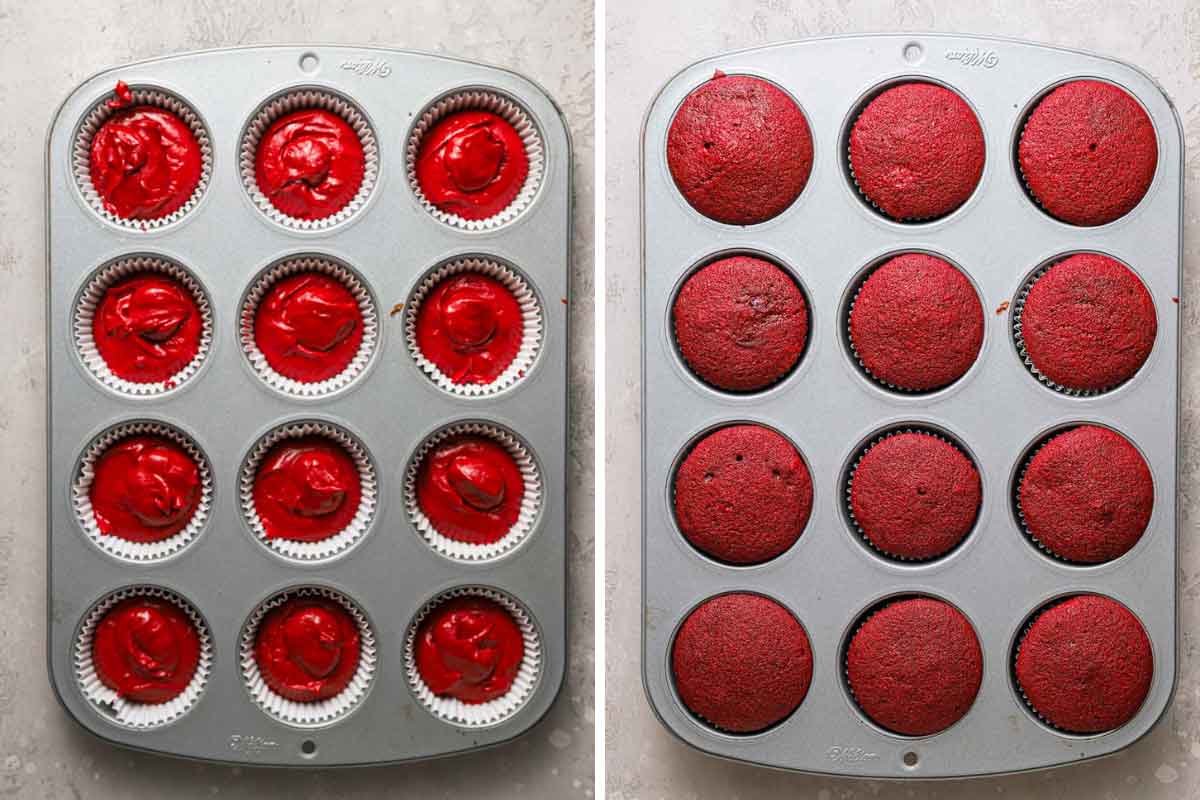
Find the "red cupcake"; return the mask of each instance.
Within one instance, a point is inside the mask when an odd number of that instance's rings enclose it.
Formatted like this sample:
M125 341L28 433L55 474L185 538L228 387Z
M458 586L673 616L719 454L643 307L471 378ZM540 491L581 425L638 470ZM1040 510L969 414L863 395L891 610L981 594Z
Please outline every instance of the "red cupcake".
M108 610L96 625L92 645L92 662L98 679L121 698L135 703L162 704L181 695L194 678L200 661L201 645L199 632L187 613L171 601L150 596L134 596L121 601Z
M1137 448L1121 435L1103 426L1083 425L1055 435L1039 448L1027 464L1018 489L1019 508L1026 530L1039 544L1058 557L1069 561L1088 564L1101 563L1120 557L1135 545L1146 530L1153 508L1154 496L1153 483L1149 468Z
M522 136L511 123L497 114L483 110L467 110L449 114L421 136L415 162L415 175L421 194L438 210L469 220L482 220L496 216L510 206L519 194L529 174L529 161Z
M361 643L359 625L344 607L333 599L315 597L292 597L269 611L259 624L255 636L254 657L263 679L272 691L289 700L306 703L330 699L344 691L358 670Z
M1026 186L1043 209L1056 218L1074 225L1093 226L1111 222L1127 214L1139 203L1152 182L1157 163L1158 147L1153 124L1144 109L1130 94L1110 83L1094 80L1076 80L1061 85L1045 96L1028 116L1018 146L1018 161Z
M415 659L420 678L435 696L452 698L472 705L489 702L504 696L512 688L525 654L524 636L515 619L501 604L485 597L463 596L449 599L439 604L421 621L416 632Z
M106 288L92 318L92 335L97 350L109 370L117 377L133 383L156 383L170 381L190 364L200 351L203 323L201 311L193 293L179 281L165 273L145 272L122 278Z
M363 145L358 133L338 114L318 108L309 108L291 112L275 119L259 139L255 153L255 178L259 189L275 209L288 216L302 220L316 220L332 216L348 205L358 192L364 180L365 160Z
M674 507L681 532L693 546L710 556L734 564L752 564L770 560L787 550L803 532L812 508L812 479L802 457L785 437L762 425L735 425L715 430L697 443L679 466L674 483Z
M1150 640L1138 619L1124 605L1106 597L1087 594L1072 597L1038 614L1018 644L1014 671L1018 687L1033 711L1048 724L1069 733L1094 734L1116 729L1131 720L1145 702L1153 676L1153 657Z
M812 653L806 633L792 614L780 604L756 594L732 593L709 599L689 614L676 635L671 654L672 673L682 702L693 714L722 731L753 734L786 719L805 699L812 677Z
M689 204L706 217L731 225L746 225L764 222L783 212L797 198L806 185L813 163L813 145L810 129L802 112L787 94L769 81L745 75L728 76L717 70L713 78L688 94L672 121L667 138L667 160L674 182Z
M809 322L807 306L803 294L792 278L779 267L762 259L749 256L733 256L713 262L696 271L681 287L672 311L675 338L682 357L700 378L718 388L733 391L752 391L768 387L786 375L799 361L807 342Z
M337 376L349 366L361 347L364 333L363 315L357 300L349 288L336 278L316 271L291 275L274 282L255 310L253 331L255 343L272 369L287 378L306 383L315 383Z
M253 507L268 540L285 539L307 542L316 542L335 536L351 524L358 512L362 496L362 487L358 467L346 449L333 439L320 435L311 435L283 439L268 450L258 464L253 483Z
M180 444L165 436L153 434L128 436L120 439L103 451L93 467L94 476L89 491L89 498L97 527L101 534L139 543L159 542L176 535L185 529L195 514L201 498L201 478L199 465Z
M524 476L515 458L504 445L488 436L472 434L456 434L437 442L422 457L416 473L416 500L418 508L438 534L455 541L478 545L494 544L510 533L519 520L525 493Z
M962 613L946 602L926 597L916 597L891 602L868 617L853 635L846 653L846 673L849 686L857 704L872 721L889 731L908 736L927 736L945 730L964 716L975 700L982 681L982 652L973 628Z
M416 313L415 340L418 353L454 384L486 385L496 382L512 364L520 351L525 335L524 315L517 297L500 280L480 272L467 271L448 275L436 283L421 301Z

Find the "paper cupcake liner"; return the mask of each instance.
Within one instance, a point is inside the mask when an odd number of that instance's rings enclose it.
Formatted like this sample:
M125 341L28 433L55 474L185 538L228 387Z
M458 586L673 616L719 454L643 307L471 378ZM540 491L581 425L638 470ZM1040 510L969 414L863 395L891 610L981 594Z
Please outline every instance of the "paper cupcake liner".
M243 517L257 540L276 554L298 561L313 562L331 558L347 551L363 539L373 519L378 502L376 470L366 448L356 437L340 427L327 423L311 421L287 423L269 432L257 442L242 465L239 478L240 503ZM257 472L263 458L273 446L284 440L308 436L322 436L340 445L355 462L360 483L361 497L355 516L343 530L327 538L313 542L282 538L269 538L256 509L254 498L254 489Z
M197 539L207 523L213 503L213 479L210 463L199 447L188 435L169 425L153 422L130 422L113 427L96 438L84 452L72 486L72 504L75 509L78 522L85 535L100 549L111 556L130 562L143 563L158 561L175 555ZM107 449L123 439L137 435L157 435L165 437L182 447L197 465L199 471L201 494L192 516L185 528L175 535L156 542L133 542L114 535L102 533L96 521L89 494L95 477L95 464Z
M404 656L405 668L410 688L419 701L433 716L452 725L465 728L481 728L499 724L517 713L531 697L539 679L542 667L542 646L539 632L529 613L514 599L507 594L487 587L472 586L457 588L444 592L425 604L410 624L405 640ZM450 697L442 697L434 694L421 676L416 662L415 641L419 626L429 614L445 601L460 597L479 597L495 601L510 613L522 633L524 648L524 655L513 684L503 696L487 702L472 704Z
M77 682L85 698L105 717L122 725L142 730L160 727L176 720L184 715L199 701L208 679L213 659L211 634L205 622L192 604L174 592L154 586L133 586L113 592L97 603L85 617L76 636L74 651L74 665ZM140 596L148 596L171 602L185 612L197 630L200 646L198 665L192 679L181 694L163 703L157 704L134 702L121 697L101 681L95 669L92 650L96 627L107 612L123 600Z
M75 343L80 359L91 374L105 386L122 394L138 397L153 397L174 390L193 377L200 369L211 349L213 338L213 312L206 293L194 276L182 266L163 258L148 256L134 256L119 259L105 266L91 278L82 291L76 306L72 325ZM140 273L155 273L164 275L178 281L192 295L201 316L201 333L197 352L191 361L167 380L155 382L135 382L124 379L112 372L95 344L93 329L94 316L108 289L121 280Z
M1098 734L1084 733L1073 731L1060 727L1049 720L1040 713L1026 694L1017 676L1017 664L1021 646L1038 618L1055 607L1073 598L1090 593L1086 592L1079 592L1053 599L1039 608L1029 616L1013 648L1010 666L1012 683L1025 708L1041 723L1055 732L1069 736L1084 737L1100 735L1104 732Z
M532 455L516 436L501 427L485 423L470 422L450 425L429 436L418 448L406 470L404 483L405 505L412 523L421 537L439 554L458 561L475 562L493 559L512 551L528 538L532 531L541 506L542 488L539 471ZM417 495L417 479L424 459L432 449L445 440L458 435L475 435L489 438L502 445L515 461L524 482L524 491L517 521L499 540L489 544L475 544L452 539L439 533L421 509Z
M254 205L272 221L286 228L301 231L321 231L339 224L350 218L365 205L378 180L379 168L379 156L376 135L366 117L353 102L331 91L318 89L297 89L265 102L250 120L242 136L239 159L239 171L243 185ZM256 154L261 138L277 119L292 112L317 109L327 111L340 117L353 129L360 139L364 157L364 174L358 191L345 206L328 216L316 219L302 219L288 215L276 208L258 186L256 175Z
M1075 561L1062 556L1055 552L1037 538L1030 529L1024 514L1020 498L1020 489L1024 482L1029 467L1037 453L1054 439L1080 426L1078 425L1070 425L1053 430L1042 438L1028 453L1023 460L1016 480L1012 487L1012 500L1022 534L1045 555L1061 563L1074 566L1094 566L1098 564Z
M373 681L377 662L377 651L375 637L364 613L351 599L336 591L322 587L311 586L284 590L258 605L244 626L240 639L239 658L244 683L252 699L261 710L278 721L297 727L319 727L331 724L350 713L365 697ZM357 669L345 689L331 698L310 702L300 702L280 696L268 686L259 669L255 655L255 645L258 627L269 612L289 600L304 597L318 597L336 602L351 615L358 627L360 638L360 651Z
M132 87L132 106L150 105L172 112L189 127L200 149L201 161L201 174L195 190L185 203L170 214L152 219L129 219L120 217L104 208L103 201L92 183L90 171L90 152L93 138L107 120L125 108L112 108L107 105L111 92L96 103L82 120L72 148L72 170L77 187L88 206L99 216L110 223L126 230L139 232L156 230L177 222L196 207L211 181L213 169L213 149L208 131L198 115L188 103L171 93L160 89Z
M476 397L495 395L516 384L529 373L541 347L543 330L542 312L536 296L527 283L513 270L492 260L476 257L456 259L438 268L425 278L414 291L405 307L404 328L408 349L413 359L425 374L441 389L457 396ZM519 350L507 368L494 380L488 384L457 383L422 353L417 342L416 327L420 305L435 286L448 277L463 273L478 273L499 281L514 295L521 310L523 325L523 336Z
M938 391L955 382L928 389L915 390L899 386L887 381L876 375L864 364L858 351L854 344L854 340L851 331L851 321L855 305L864 285L874 272L886 262L885 260L869 270L865 276L859 281L845 315L844 322L847 342L853 357L861 372L878 385L891 391L907 395L916 396Z
M529 206L541 185L545 166L544 146L540 133L529 114L515 101L497 92L485 90L469 90L455 93L436 102L423 111L410 133L406 148L406 166L409 185L423 208L436 219L452 227L466 231L480 231L494 229L516 218ZM416 176L416 164L421 140L427 132L445 117L461 111L486 111L497 115L512 125L524 143L528 164L528 172L524 183L514 200L500 213L484 219L472 220L439 209L425 197Z
M242 350L254 371L268 386L282 393L301 398L318 398L325 397L348 386L364 373L377 347L379 336L379 323L375 303L368 289L353 271L333 260L317 256L300 256L287 259L271 267L253 283L242 302L239 320L239 338ZM319 382L305 382L286 377L271 366L257 344L254 330L256 313L261 302L278 281L291 276L308 272L316 272L336 279L348 289L356 300L362 318L363 334L360 346L348 365L337 375Z

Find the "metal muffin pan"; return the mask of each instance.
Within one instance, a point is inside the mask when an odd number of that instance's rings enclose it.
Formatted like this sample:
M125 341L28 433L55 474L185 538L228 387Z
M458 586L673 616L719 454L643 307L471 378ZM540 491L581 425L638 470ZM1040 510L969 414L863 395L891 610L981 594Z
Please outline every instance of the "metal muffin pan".
M389 49L334 46L271 46L181 54L106 70L81 83L61 105L49 130L47 155L48 547L48 666L51 683L68 714L94 735L127 747L214 761L293 766L365 765L440 756L504 742L527 730L545 714L560 689L565 665L565 553L566 337L571 198L571 144L558 108L539 86L514 72L442 56ZM212 138L212 180L196 207L175 223L150 231L125 230L102 218L84 200L70 171L73 140L81 118L121 79L131 86L159 86L187 100L202 118ZM379 146L379 179L365 206L347 220L324 231L289 231L256 209L240 181L238 166L242 130L263 101L293 87L329 89L353 100L370 120ZM244 293L263 268L287 255L326 255L353 268L375 298L379 320L379 345L365 372L350 385L325 397L301 400L270 388L255 374L239 346L239 312ZM212 512L195 542L164 561L144 565L116 559L91 543L78 523L70 492L81 455L97 435L120 423L141 420L172 424L192 437L210 461L214 483ZM214 335L211 353L197 374L175 389L152 398L134 398L108 389L84 366L70 327L77 297L94 270L119 257L146 254L170 258L189 268L211 299ZM284 559L256 541L239 508L238 474L244 459L258 438L283 423L305 420L337 424L364 443L377 472L378 505L363 541L332 560L310 565ZM99 599L128 586L157 586L176 592L195 606L211 630L213 659L207 684L192 710L165 726L143 732L112 722L83 696L72 666L72 651L81 621ZM453 90L480 88L499 92L518 102L535 122L545 146L545 167L540 189L519 217L487 233L460 231L434 218L419 203L407 182L404 144L421 110ZM449 395L424 374L405 348L402 305L425 275L450 258L482 255L512 266L533 287L541 303L544 332L538 360L516 385L495 396L476 399ZM350 714L327 726L303 729L280 723L256 706L244 684L238 658L239 633L258 604L283 589L302 586L333 587L359 605L374 631L377 665L367 696ZM440 720L418 703L405 676L404 641L411 620L436 594L465 585L495 588L516 598L534 620L542 645L541 671L530 698L514 715L490 727L462 728ZM404 508L404 476L410 457L427 435L463 420L488 422L512 430L534 455L542 481L542 504L531 533L515 550L490 561L467 564L441 556L420 537Z
M946 778L1023 771L1083 760L1118 751L1144 736L1164 714L1176 682L1176 508L1182 140L1179 118L1162 90L1139 69L1093 54L1009 40L955 35L891 34L813 39L724 54L686 67L665 85L646 114L643 132L643 681L652 707L669 732L701 751L733 760L814 773L884 778ZM666 135L679 103L717 70L771 79L794 97L807 117L814 140L814 165L807 185L793 205L771 221L744 227L719 224L691 209L673 183L666 161ZM1137 208L1116 222L1090 229L1054 221L1027 197L1014 164L1015 139L1030 105L1057 83L1074 78L1100 78L1125 87L1145 106L1156 128L1160 155L1152 186ZM1157 311L1158 335L1149 358L1135 377L1111 392L1088 398L1069 397L1040 384L1018 359L1011 332L1011 306L1028 275L1048 259L1080 249L1104 252L1132 266L1150 291ZM814 506L808 525L791 550L761 566L731 567L705 557L682 537L673 514L672 481L679 458L702 432L737 420L769 424L791 439L806 459L814 482ZM1092 591L1120 600L1140 618L1152 641L1155 670L1148 698L1129 724L1099 736L1066 736L1039 722L1017 696L1010 669L1014 641L1032 612L1054 597ZM961 209L934 222L907 224L886 220L858 195L845 170L844 137L861 101L883 84L908 78L933 80L951 86L975 109L985 134L986 163L979 187ZM1112 426L1140 447L1153 475L1155 506L1148 529L1133 551L1108 564L1086 567L1063 564L1038 551L1019 530L1011 501L1013 481L1028 447L1052 429L1080 421ZM681 703L670 670L670 650L680 622L703 600L731 590L769 595L792 611L808 632L814 655L813 679L805 700L788 719L760 734L729 736L696 719ZM862 270L888 253L930 251L961 267L980 293L987 328L978 361L961 380L935 393L903 394L886 390L866 377L851 359L844 338L844 307ZM984 657L982 686L971 710L951 728L933 736L912 738L891 734L869 722L851 700L843 678L841 650L858 617L882 599L916 592L942 598L964 611L978 633ZM761 392L733 395L710 388L692 374L676 352L669 319L675 293L693 268L723 253L761 253L792 271L810 301L810 342L799 366L779 383ZM853 533L845 513L845 474L860 445L880 431L909 424L942 430L967 448L980 472L984 497L975 529L952 553L926 564L901 564L878 555Z

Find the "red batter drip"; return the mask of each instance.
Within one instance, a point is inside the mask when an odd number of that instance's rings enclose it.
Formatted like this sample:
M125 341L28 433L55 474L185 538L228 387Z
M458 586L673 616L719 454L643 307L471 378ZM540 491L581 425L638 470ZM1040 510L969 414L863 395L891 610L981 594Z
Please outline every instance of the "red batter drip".
M256 635L255 656L258 667L267 685L277 694L296 702L313 702L334 697L346 688L357 670L360 656L360 632L354 619L340 604L328 598L292 598L268 612L260 624Z
M363 337L362 314L357 301L347 287L335 278L315 272L290 276L275 283L257 308L254 327L255 342L271 367L285 377L304 382L318 382L336 376L347 367L359 350Z
M524 333L524 323L520 307L514 295L499 281L479 273L461 273L444 279L434 286L417 311L416 337L419 350L456 384L487 384L493 382L507 369L519 352Z
M501 697L511 688L524 655L524 640L516 621L504 607L489 599L478 597L460 597L443 602L419 625L416 644L416 661L421 677L435 695L453 697L467 704L484 703Z
M171 602L147 596L138 596L121 601L104 615L95 630L92 655L96 673L101 682L127 700L140 703L161 704L181 694L194 677L199 662L200 650L199 634L185 612Z
M137 383L154 383L169 380L187 366L199 352L202 324L200 309L193 295L178 281L160 274L144 273L126 278L107 288L93 318L92 333L98 351L110 370L121 379Z
M182 206L193 194L201 177L202 163L200 146L188 125L173 112L151 105L132 106L132 93L123 82L116 85L116 97L106 103L111 108L121 108L103 123L92 139L90 150L90 178L107 211L123 219L154 219L168 216Z
M310 542L320 541L341 532L352 522L360 504L361 488L358 470L351 456L337 443L323 436L315 435L283 440L267 453L257 471L253 493L255 508L269 540L280 538Z
M417 496L419 506L437 532L453 540L476 544L492 544L506 535L518 519L524 492L524 480L514 459L502 445L484 436L464 435L450 438L433 448L424 458L418 471Z
M514 127L498 115L484 111L463 111L444 118L422 137L416 163L416 176L422 193L438 209L471 220L485 219L499 214L515 200L528 174L528 160L523 141Z
M101 533L134 542L145 543L161 541L177 534L185 528L193 516L201 496L199 467L182 447L166 437L157 435L141 435L123 438L105 450L95 464L93 481L89 494L96 523Z
M291 217L308 220L325 218L338 212L352 200L359 190L364 176L365 160L360 138L345 120L336 114L318 108L293 112L277 119L263 135L256 152L256 179L258 186L275 208Z

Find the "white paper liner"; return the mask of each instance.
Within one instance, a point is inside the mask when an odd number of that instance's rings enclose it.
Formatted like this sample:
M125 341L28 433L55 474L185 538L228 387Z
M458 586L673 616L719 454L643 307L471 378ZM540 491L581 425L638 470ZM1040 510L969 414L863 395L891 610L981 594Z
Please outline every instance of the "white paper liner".
M513 270L492 260L476 257L468 257L455 260L438 268L425 278L414 291L405 307L404 328L408 349L415 362L438 387L452 394L467 397L477 397L494 395L516 384L529 374L540 350L543 330L542 312L536 296L526 282ZM505 286L514 296L520 309L523 323L523 336L518 352L505 370L488 384L457 383L424 355L417 342L416 327L420 305L437 284L449 277L464 273L478 273L496 280Z
M373 519L378 502L376 469L364 445L354 436L344 429L328 423L313 421L287 423L269 432L256 443L242 466L239 478L240 503L244 519L258 541L277 554L298 561L315 562L342 554L363 539ZM360 484L361 498L355 516L343 530L327 538L313 542L282 538L269 538L256 509L254 494L255 479L262 460L272 447L282 441L307 436L321 436L340 445L356 464Z
M190 105L175 95L160 89L131 87L132 104L118 108L111 108L106 104L114 95L110 93L96 103L83 119L74 140L72 151L72 170L77 187L88 206L103 219L126 230L138 232L156 230L177 222L196 207L211 181L213 166L213 150L209 134L200 118ZM151 105L174 113L189 127L199 146L201 158L201 173L196 187L191 196L175 212L153 219L128 219L120 217L104 208L103 201L92 182L90 172L90 151L93 138L107 120L126 108L141 105Z
M437 220L460 230L477 231L494 229L516 218L529 206L541 185L545 166L544 146L540 133L529 114L515 101L497 92L485 90L469 90L455 93L436 102L422 112L409 136L406 148L406 165L409 184L421 206ZM472 220L441 210L426 198L420 187L416 174L416 164L421 141L425 134L446 116L463 111L486 111L497 115L513 126L524 144L528 165L528 171L525 181L514 200L498 214L484 219Z
M289 395L305 398L318 398L327 396L344 388L357 379L366 369L376 349L379 335L378 315L374 301L368 289L352 270L333 260L317 256L300 256L287 259L271 267L253 283L242 303L239 321L239 338L242 350L255 373L271 388ZM313 272L334 278L344 285L356 300L362 319L363 335L358 351L344 369L336 375L322 381L308 382L289 378L276 371L259 348L255 339L255 317L260 304L276 283L288 277Z
M494 589L478 586L470 586L453 589L442 593L426 604L411 621L405 640L404 662L410 688L421 704L438 719L453 725L465 728L482 728L498 724L518 712L531 696L539 679L542 667L542 648L540 634L529 613L513 597ZM466 703L455 698L438 696L429 687L421 676L416 661L416 639L418 628L425 618L444 602L461 597L480 597L497 603L510 613L522 634L524 649L523 657L512 685L504 695L493 700L476 704Z
M119 590L105 597L86 615L76 636L74 651L74 667L77 680L84 697L105 717L128 727L144 730L168 724L183 716L197 703L205 687L211 668L213 655L210 630L193 605L174 592L154 586L135 586ZM93 661L93 644L96 627L107 612L125 599L141 596L153 597L173 603L186 613L197 631L200 648L198 663L192 679L181 694L163 703L157 704L134 702L118 696L117 692L105 685L97 675Z
M207 522L213 504L213 478L210 463L199 447L189 436L169 425L152 422L131 422L119 425L104 432L91 443L83 454L72 487L72 501L80 527L88 538L100 549L111 556L130 562L145 563L161 560L174 555L196 540ZM200 498L188 524L177 534L156 542L136 542L99 531L89 494L95 477L95 464L107 449L125 438L138 435L160 435L181 446L198 467L200 480Z
M541 505L542 491L540 476L534 458L516 436L504 429L487 423L468 422L450 425L429 436L418 448L407 466L404 483L405 505L414 526L423 539L439 554L455 560L475 562L496 558L514 550L531 534ZM515 461L524 482L524 491L517 521L499 540L489 544L479 544L460 541L445 536L438 532L420 507L417 495L417 480L423 460L434 447L450 438L461 435L475 435L492 439L503 447Z
M241 635L239 656L244 684L258 707L270 716L286 724L301 727L316 727L331 724L352 711L363 699L371 686L377 662L377 650L374 635L364 613L352 600L332 589L312 586L289 589L275 595L259 605L247 620ZM255 645L258 628L265 616L273 609L292 599L319 597L336 602L352 616L359 630L360 646L358 666L348 685L339 694L323 700L303 702L288 699L278 694L268 686L259 669L255 655Z
M206 293L194 276L182 266L163 258L148 256L134 256L119 259L102 268L89 281L82 291L74 312L73 325L74 339L79 356L90 373L105 386L120 393L137 397L157 396L174 390L190 379L198 372L211 349L213 338L213 312ZM113 373L97 348L93 330L94 316L109 288L124 279L142 273L160 274L178 281L195 301L201 317L201 329L197 352L191 361L167 380L155 382L135 382L124 379Z
M379 168L378 144L374 131L365 116L353 102L328 90L312 89L301 89L288 92L265 103L250 120L242 136L239 160L239 170L243 185L255 206L272 221L286 228L303 231L321 231L344 222L364 207L378 180ZM343 119L359 137L364 157L364 171L362 181L357 192L344 207L328 216L315 219L302 219L288 215L276 208L258 186L256 175L256 156L260 140L274 122L281 117L294 112L319 109L335 114Z

